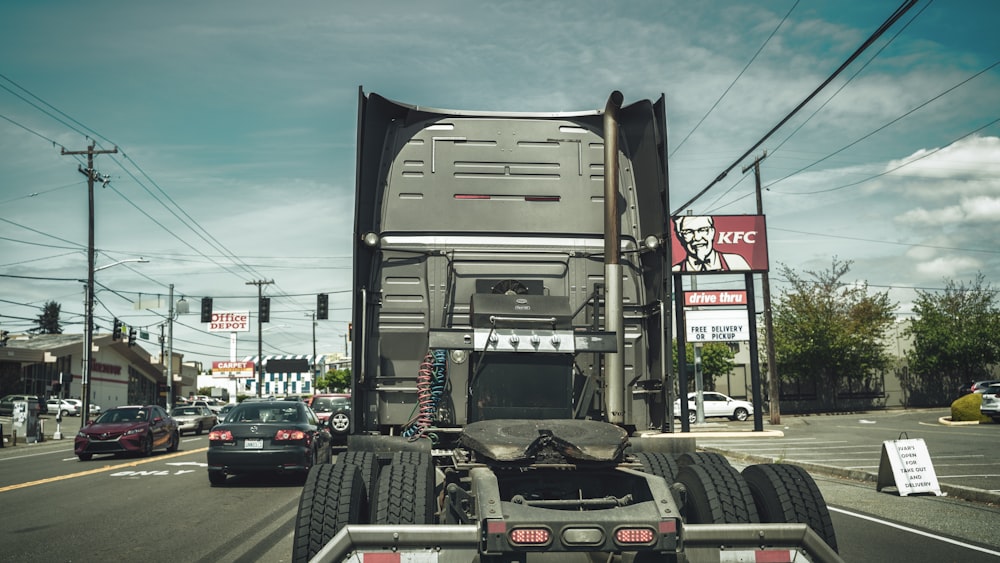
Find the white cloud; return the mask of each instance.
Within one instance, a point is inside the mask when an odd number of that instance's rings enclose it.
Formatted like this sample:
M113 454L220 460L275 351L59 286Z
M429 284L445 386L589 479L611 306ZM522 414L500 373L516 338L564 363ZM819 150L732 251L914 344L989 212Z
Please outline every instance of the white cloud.
M957 273L961 273L975 271L982 267L982 263L974 258L961 256L954 256L940 257L929 261L917 263L916 268L919 273L939 279L950 278L955 278Z

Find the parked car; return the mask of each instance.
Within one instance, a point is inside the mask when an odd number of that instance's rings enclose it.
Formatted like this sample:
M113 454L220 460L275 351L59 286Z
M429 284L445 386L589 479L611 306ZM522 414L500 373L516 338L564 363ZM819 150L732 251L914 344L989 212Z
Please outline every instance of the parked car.
M102 408L98 405L91 402L88 407L89 413L91 415L98 415L102 412ZM63 399L77 407L78 413L82 408L82 400L78 399Z
M79 407L64 399L55 398L51 398L46 401L48 414L61 414L62 417L73 416L78 416L80 413Z
M351 394L315 394L307 400L310 407L321 421L328 421L330 432L335 446L346 446L347 434L350 429L351 419Z
M176 421L178 425L178 431L182 435L186 432L193 432L199 436L205 431L211 430L218 422L216 414L204 406L181 406L175 408L171 415Z
M177 450L179 445L179 431L176 421L168 415L162 407L155 405L125 406L108 409L91 424L82 427L75 438L74 451L81 461L89 461L94 454L104 454L109 453L119 455L129 453L148 456L156 449L164 449L171 452Z
M704 414L705 418L714 417L725 417L739 421L746 421L753 413L753 406L751 402L735 399L718 392L703 391L703 398ZM691 391L688 395L688 420L692 423L696 421L696 393ZM678 419L681 415L680 399L674 401L674 417Z
M994 384L1000 384L1000 380L981 380L979 381L971 381L963 385L959 389L959 395L961 396L970 393L983 393L986 389L988 387Z
M27 401L29 404L29 409L34 408L39 408L39 414L44 414L47 408L40 408L38 397L33 395L15 394L11 394L0 398L0 416L5 416L10 417L13 413L13 405L15 401ZM45 402L40 404L45 407Z
M209 434L209 445L207 456L209 481L214 486L225 484L228 475L256 472L299 473L304 480L313 465L332 462L331 438L326 426L305 403L296 401L270 400L240 402L229 414L225 422L215 427Z
M982 393L982 401L980 409L982 415L991 417L995 423L1000 423L1000 382L988 386Z

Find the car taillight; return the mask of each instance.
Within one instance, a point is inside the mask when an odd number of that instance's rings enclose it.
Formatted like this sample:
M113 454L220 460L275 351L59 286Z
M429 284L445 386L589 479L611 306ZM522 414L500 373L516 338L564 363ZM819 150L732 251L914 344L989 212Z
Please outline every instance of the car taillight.
M278 430L274 437L274 441L299 441L307 439L307 434L301 430L293 429L291 430Z
M517 545L544 545L549 543L551 539L551 533L547 528L541 527L534 528L516 528L510 531L509 536L511 543Z
M209 441L215 441L230 442L234 441L233 433L229 430L214 430L209 432Z

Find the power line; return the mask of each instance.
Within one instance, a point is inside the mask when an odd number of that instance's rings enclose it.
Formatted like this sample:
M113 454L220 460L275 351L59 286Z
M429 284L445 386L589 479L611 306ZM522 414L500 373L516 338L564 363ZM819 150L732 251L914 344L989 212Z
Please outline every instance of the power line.
M738 74L715 102L696 124L674 149L669 155L670 158L678 151L716 108L753 63L775 35L798 5L799 0L796 1L779 23Z
M815 89L776 125L722 172L715 179L688 201L672 212L674 216L678 215L703 195L763 144L767 139L783 126L844 70L866 50L913 6L918 0L905 0L903 4L843 63L825 80Z

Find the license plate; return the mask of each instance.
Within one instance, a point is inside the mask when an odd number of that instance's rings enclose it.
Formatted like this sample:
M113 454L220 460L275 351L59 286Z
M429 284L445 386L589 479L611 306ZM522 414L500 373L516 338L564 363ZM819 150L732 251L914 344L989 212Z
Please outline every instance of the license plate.
M244 445L244 449L263 449L263 439L246 439Z

